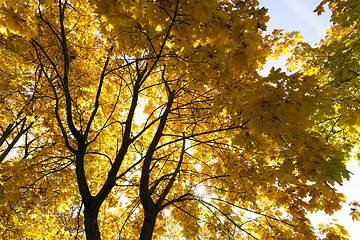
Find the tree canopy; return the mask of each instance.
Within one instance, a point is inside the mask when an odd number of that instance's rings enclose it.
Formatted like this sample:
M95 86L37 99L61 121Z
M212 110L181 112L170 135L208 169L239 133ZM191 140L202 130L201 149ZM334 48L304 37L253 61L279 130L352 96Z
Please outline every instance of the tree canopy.
M333 25L327 37L316 47L303 43L298 33L278 30L266 35L267 10L256 0L223 1L217 0L120 0L0 0L0 62L0 115L1 119L0 158L0 234L3 239L281 239L349 239L346 231L340 224L313 226L307 217L307 213L321 211L330 214L340 209L346 197L335 188L351 175L346 166L351 150L358 142L359 37L357 20L359 16L357 1L322 1L316 10L320 14L327 3L331 8ZM290 74L274 67L267 77L258 73L269 58L275 58L292 50L294 54L287 65L299 71ZM354 202L353 218L359 220L358 202Z

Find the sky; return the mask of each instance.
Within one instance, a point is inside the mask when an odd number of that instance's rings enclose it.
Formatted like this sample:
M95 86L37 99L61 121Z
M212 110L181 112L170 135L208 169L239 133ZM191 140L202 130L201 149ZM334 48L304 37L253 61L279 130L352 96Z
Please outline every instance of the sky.
M303 41L310 43L314 47L318 41L325 36L327 28L328 30L331 26L330 19L331 14L329 10L319 16L313 12L321 0L259 0L261 5L268 9L268 12L270 19L267 25L267 33L271 33L275 29L283 29L289 32L296 31L300 32L303 37ZM286 68L285 64L287 56L281 56L278 61L271 60L265 65L261 74L266 75L274 65L285 70Z
M268 13L270 17L270 21L267 25L267 31L271 33L273 29L283 29L287 31L299 31L303 37L303 41L307 42L314 46L319 40L325 36L327 29L331 26L330 19L330 11L327 11L320 16L313 12L320 0L259 0L260 3L268 9ZM328 222L334 219L338 219L337 223L344 226L351 236L350 240L356 240L360 239L360 222L354 222L349 215L350 211L351 211L349 205L344 205L342 210L337 212L332 216L320 213L316 213L309 216L312 223L316 225L322 222ZM339 186L339 191L344 193L348 197L347 202L355 201L356 200L360 202L360 172L359 163L353 158L348 164L348 170L352 172L353 174L350 181L344 181L343 186ZM270 60L261 73L265 74L270 70L272 66L283 68L285 71L285 61L286 57L282 57L277 61Z

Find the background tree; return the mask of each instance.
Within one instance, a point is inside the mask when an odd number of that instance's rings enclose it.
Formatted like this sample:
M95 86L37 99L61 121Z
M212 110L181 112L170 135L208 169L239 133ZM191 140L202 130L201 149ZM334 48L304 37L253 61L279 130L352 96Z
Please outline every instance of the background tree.
M319 82L308 86L308 91L314 98L314 104L319 105L319 110L314 117L317 123L317 127L327 141L349 149L359 144L359 123L358 119L359 101L359 27L358 23L359 17L359 4L355 1L327 1L323 0L315 11L319 14L325 11L326 4L332 12L331 19L333 25L324 39L314 48L304 42L296 48L294 54L289 60L289 65L291 69L300 67L304 74L318 78ZM358 201L348 202L353 220L359 220L359 205ZM358 152L355 152L355 156L358 160ZM331 235L330 230L328 235Z
M336 191L334 184L349 176L344 164L350 150L339 143L326 141L317 126L318 105L314 104L314 98L304 86L313 86L319 80L299 73L289 75L273 69L268 77L261 77L257 72L269 57L274 57L286 51L298 41L296 33L286 34L276 31L265 37L262 32L268 18L265 8L258 8L258 1L120 1L20 1L2 2L2 38L13 43L22 42L33 69L38 69L38 95L44 101L36 101L38 133L49 133L43 136L55 145L50 149L42 149L26 168L34 179L17 203L19 220L11 223L2 220L3 236L9 238L21 233L23 238L46 238L129 239L159 239L170 234L187 238L232 239L248 238L259 239L317 239L314 230L306 216L307 211L322 210L330 214L339 208L344 196ZM10 232L11 224L28 225L28 231ZM36 231L39 220L52 231ZM7 181L9 187L23 189L18 185ZM9 165L13 172L20 168L16 165ZM343 234L329 226L339 237ZM32 205L24 203L37 199ZM13 196L10 191L4 197Z
M47 87L43 85L43 70L41 65L37 64L35 54L28 38L24 38L16 34L27 32L26 21L22 17L16 15L17 9L22 14L30 13L24 5L19 5L14 2L9 2L8 5L2 2L2 15L1 22L15 28L8 32L2 27L1 44L1 109L1 162L0 166L1 184L0 190L1 212L1 239L29 239L40 235L48 238L57 235L61 238L58 230L68 228L67 223L58 221L56 217L64 221L64 215L62 210L65 206L56 204L64 196L71 197L68 193L73 191L71 187L71 182L62 178L48 178L62 170L65 175L72 176L64 169L70 165L70 159L64 152L59 157L59 150L56 137L57 131L47 113L48 100ZM71 219L74 214L68 214L66 220ZM16 33L16 27L20 27L21 31Z

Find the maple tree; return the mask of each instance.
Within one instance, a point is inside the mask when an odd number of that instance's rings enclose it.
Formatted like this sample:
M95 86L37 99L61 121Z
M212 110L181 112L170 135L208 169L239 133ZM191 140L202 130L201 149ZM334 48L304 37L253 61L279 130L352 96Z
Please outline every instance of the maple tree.
M342 141L347 149L359 144L359 124L358 119L359 101L359 49L359 26L358 21L360 17L359 12L360 9L357 1L345 1L323 0L315 10L320 16L325 10L327 4L332 13L331 18L333 25L328 31L326 36L317 46L313 47L305 43L303 43L296 48L294 53L289 62L290 69L295 69L301 66L301 71L307 75L315 76L321 80L313 85L311 94L317 98L316 103L321 106L320 110L317 114L318 122L318 126L324 134L325 139L336 141ZM350 203L352 220L360 220L359 202L355 201ZM359 159L358 149L355 153L356 158Z
M95 0L52 1L48 0L8 1L0 1L0 21L2 65L1 114L3 120L2 133L4 158L1 163L1 233L3 238L44 239L161 239L179 236L189 239L290 239L317 239L314 228L306 217L307 212L322 210L329 214L339 209L344 196L336 191L335 184L350 176L345 166L351 148L333 134L325 134L320 120L331 114L319 111L321 98L312 92L312 87L319 83L319 78L303 73L287 74L274 69L264 78L257 73L267 60L286 52L299 41L298 33L287 33L277 30L268 35L263 34L269 18L256 0L236 1L187 1L183 0L135 1ZM346 239L341 227L325 225L321 231ZM15 154L9 154L17 142L19 151Z

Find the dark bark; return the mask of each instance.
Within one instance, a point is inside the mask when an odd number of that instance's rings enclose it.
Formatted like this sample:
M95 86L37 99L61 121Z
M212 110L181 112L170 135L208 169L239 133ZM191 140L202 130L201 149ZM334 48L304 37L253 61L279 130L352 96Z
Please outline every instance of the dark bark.
M101 239L97 219L98 211L95 211L90 208L85 208L84 213L85 229L86 235L86 239L89 240L99 240Z
M34 123L35 122L31 122L27 127L25 126L26 122L26 117L21 120L22 124L20 131L17 133L15 137L11 142L6 148L4 152L0 155L0 163L2 163L8 155L15 145L26 132L31 128ZM13 125L9 125L5 132L1 138L1 142L0 147L3 143L3 137L5 142L7 137L11 134L14 129L10 129L10 133L9 131L9 127Z
M150 213L146 214L145 215L140 235L139 240L151 240L155 225L158 212L159 211L151 211Z

